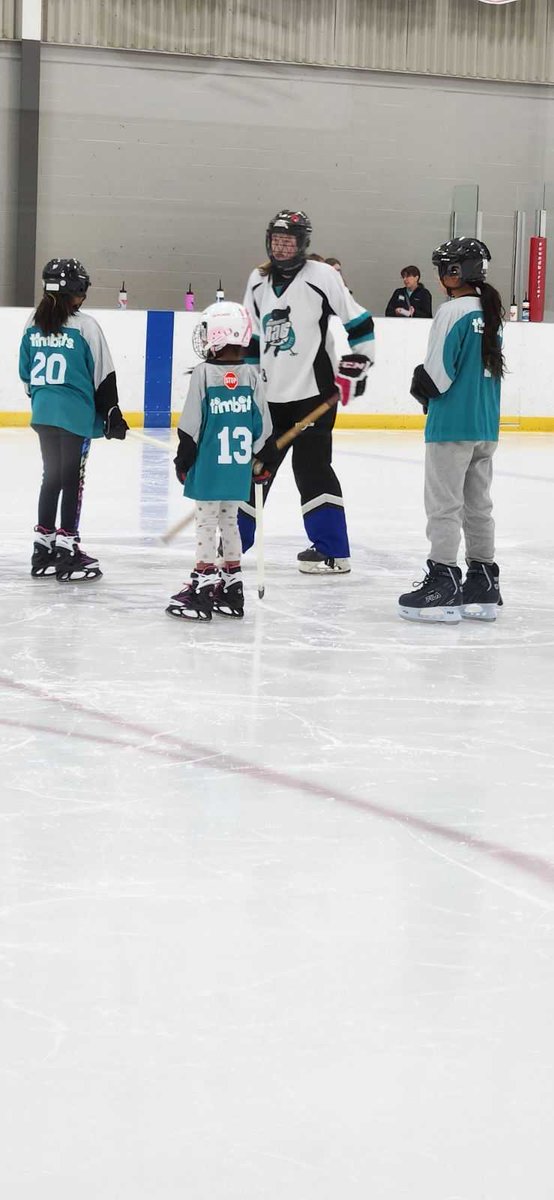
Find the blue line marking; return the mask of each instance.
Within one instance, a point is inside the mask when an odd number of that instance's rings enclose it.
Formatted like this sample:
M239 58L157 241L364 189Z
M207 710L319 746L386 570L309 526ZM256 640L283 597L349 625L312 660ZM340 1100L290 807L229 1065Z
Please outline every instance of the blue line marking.
M174 320L174 313L170 311L148 311L147 318L145 364L144 411L144 427L168 428L171 423L171 396Z

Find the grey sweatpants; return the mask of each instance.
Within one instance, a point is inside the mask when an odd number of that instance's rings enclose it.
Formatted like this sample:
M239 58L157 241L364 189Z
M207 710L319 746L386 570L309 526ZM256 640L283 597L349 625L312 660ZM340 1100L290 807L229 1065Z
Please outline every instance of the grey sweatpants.
M451 566L456 566L462 528L464 533L466 558L488 563L494 563L494 525L490 492L492 477L492 457L499 443L491 441L459 441L455 442L431 442L426 444L425 473L425 506L427 517L427 536L431 544L429 557L434 561Z

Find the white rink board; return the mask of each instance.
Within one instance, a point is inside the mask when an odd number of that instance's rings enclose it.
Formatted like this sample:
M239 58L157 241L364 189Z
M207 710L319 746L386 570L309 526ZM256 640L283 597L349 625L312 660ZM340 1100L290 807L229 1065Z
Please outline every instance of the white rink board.
M376 362L370 375L366 394L348 409L349 415L418 415L420 409L408 393L414 365L424 360L431 321L409 321L387 318L375 318ZM539 418L554 418L554 324L518 323L506 324L504 336L507 371L502 394L502 412L504 416ZM102 326L115 364L122 407L126 412L140 414L144 409L144 383L147 313L142 311L97 310L86 308ZM2 366L0 381L0 415L27 412L28 402L18 376L18 353L21 334L30 310L21 308L4 308L0 325L0 359ZM199 317L198 313L176 312L175 319L172 376L172 412L180 412L188 390L189 376L186 371L198 362L192 347L192 333Z
M86 311L98 321L106 337L115 367L122 407L131 411L143 411L144 401L145 348L147 313L142 311L94 310L87 306ZM0 413L21 412L29 409L29 402L19 377L18 368L19 347L23 330L30 313L29 308L5 308L0 310L0 360L2 367L0 382Z

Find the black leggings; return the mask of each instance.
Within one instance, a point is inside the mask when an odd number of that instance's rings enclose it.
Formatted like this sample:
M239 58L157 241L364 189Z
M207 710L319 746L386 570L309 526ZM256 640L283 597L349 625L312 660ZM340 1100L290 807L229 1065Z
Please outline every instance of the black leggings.
M35 429L39 437L43 463L43 475L38 507L38 524L48 530L56 529L58 504L61 492L61 521L60 528L69 533L78 533L86 463L90 448L91 440L57 427L38 424Z

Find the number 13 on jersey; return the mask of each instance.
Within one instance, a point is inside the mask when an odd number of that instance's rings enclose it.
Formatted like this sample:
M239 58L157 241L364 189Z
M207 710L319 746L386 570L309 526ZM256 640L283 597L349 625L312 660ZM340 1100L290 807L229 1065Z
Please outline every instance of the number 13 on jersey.
M235 462L241 465L250 463L252 455L252 431L245 427L236 427L230 432L229 427L225 426L217 435L219 444L218 464L227 465Z

